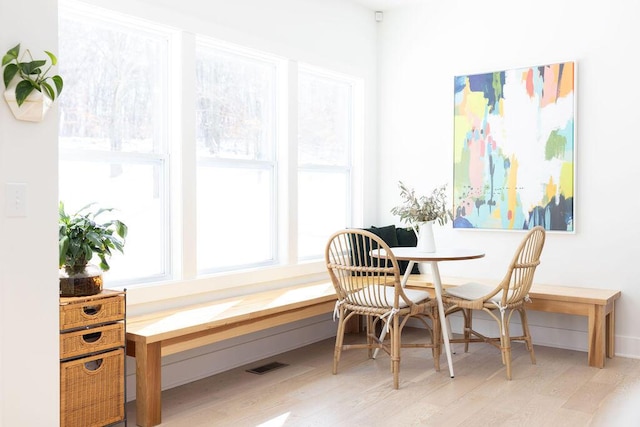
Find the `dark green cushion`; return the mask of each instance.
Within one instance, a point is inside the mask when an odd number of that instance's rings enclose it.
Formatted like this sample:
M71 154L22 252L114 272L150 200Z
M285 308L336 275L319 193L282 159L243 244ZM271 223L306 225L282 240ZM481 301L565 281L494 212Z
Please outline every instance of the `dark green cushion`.
M417 238L413 229L400 228L396 228L396 237L398 244L397 246L406 247L413 247L417 246ZM400 270L402 274L406 271L409 261L399 261ZM420 274L419 267L417 263L415 263L412 270L411 274Z
M382 239L388 246L393 247L399 246L397 238L396 229L395 225L388 225L390 226L378 227L373 226L366 230L370 231L378 236L382 238Z
M409 228L396 228L396 239L398 243L398 246L405 247L413 247L417 246L417 238L413 229Z
M370 228L365 228L362 230L368 231L378 236L390 246L398 246L397 241L395 225L390 225L392 226L380 227L371 226ZM358 241L359 253L353 255L363 260L370 250L378 248L376 247L371 248L358 237ZM390 261L386 260L373 260L373 266L378 266L380 262L389 263L385 265L391 266ZM358 260L354 260L354 264L358 264ZM351 243L356 247L356 241ZM355 275L359 275L356 272Z
M397 241L395 225L389 225L391 226L379 227L371 226L370 228L366 228L363 230L369 231L381 238L385 243L391 247L397 246ZM384 262L386 266L390 267L392 263L388 260L380 260L377 262ZM376 249L377 247L370 248L366 248L368 252L368 250ZM375 265L382 265L380 264L374 264Z
M380 227L372 226L369 228L364 228L364 230L369 231L381 238L388 246L393 247L403 246L406 247L415 247L417 244L417 238L412 229L398 228L394 225ZM400 275L404 274L408 266L409 261L399 261ZM361 253L357 255L361 257L370 250L375 248L365 248L361 245ZM418 264L414 264L412 271L412 274L420 274Z
M382 238L388 246L392 247L405 246L410 246L415 247L417 244L417 238L411 229L397 228L394 224L382 227L377 227L373 226L367 230L372 232ZM401 276L404 274L408 266L409 261L398 261ZM418 264L415 264L412 270L412 274L419 274Z

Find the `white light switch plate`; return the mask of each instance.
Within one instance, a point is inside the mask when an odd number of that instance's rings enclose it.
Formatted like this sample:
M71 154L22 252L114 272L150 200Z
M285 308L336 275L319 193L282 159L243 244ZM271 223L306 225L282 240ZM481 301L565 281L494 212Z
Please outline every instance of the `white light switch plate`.
M6 217L27 217L27 183L7 183L5 189L5 213Z

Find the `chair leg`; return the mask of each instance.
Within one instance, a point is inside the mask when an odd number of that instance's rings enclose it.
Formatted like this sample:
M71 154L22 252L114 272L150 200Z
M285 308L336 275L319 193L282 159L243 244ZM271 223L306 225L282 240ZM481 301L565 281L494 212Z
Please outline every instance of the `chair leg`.
M512 379L511 363L511 341L509 331L509 320L506 320L505 324L500 326L500 332L501 350L503 362L506 366L506 371L507 379L510 380Z
M368 358L373 358L374 352L373 345L374 347L374 340L373 336L376 332L375 327L372 316L365 316L366 320L366 337L368 349Z
M335 375L338 371L338 364L340 359L343 343L344 338L345 322L345 318L346 314L345 310L341 306L339 314L338 327L336 335L336 339L334 351L333 369L332 372Z
M529 352L530 352L530 356L532 364L536 364L536 360L530 332L528 325L526 310L523 308L519 309L520 314L523 332L525 339L526 346Z
M400 352L401 344L399 322L399 316L393 316L393 324L391 334L391 359L394 385L394 389L399 389L399 380L400 358Z
M472 324L472 313L473 313L471 309L463 309L464 325L464 336L465 346L464 350L467 354L469 347L469 343L471 338Z

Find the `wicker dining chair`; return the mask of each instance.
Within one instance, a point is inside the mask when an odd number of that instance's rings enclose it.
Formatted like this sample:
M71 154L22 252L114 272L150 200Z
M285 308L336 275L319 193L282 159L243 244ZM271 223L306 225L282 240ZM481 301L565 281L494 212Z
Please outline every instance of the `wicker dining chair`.
M460 286L444 289L443 300L445 304L445 314L449 315L456 312L462 312L464 317L464 337L449 340L453 343L464 343L466 353L470 342L485 342L493 345L501 350L502 361L506 366L507 379L511 380L512 376L511 365L511 341L523 341L530 354L532 364L536 363L532 341L528 325L525 304L529 299L528 294L532 285L535 271L540 262L540 257L545 241L545 231L543 227L537 225L527 233L517 249L506 274L500 283L494 287L489 285L477 283L467 283ZM499 337L488 337L474 330L472 323L472 316L473 310L481 310L489 314L498 323ZM522 324L522 336L511 336L509 327L512 315L515 311L519 312Z
M404 289L401 284L398 262L382 239L369 231L358 229L346 229L333 234L328 241L325 252L326 266L338 297L333 317L338 319L338 325L334 353L333 374L337 374L340 357L343 350L362 348L368 349L368 357L373 359L373 350L379 348L389 354L394 381L394 390L399 388L400 349L410 347L431 348L435 369L439 371L440 339L440 329L436 301L430 297L428 292L420 290ZM426 342L407 344L402 344L401 337L402 331L410 318L419 319L430 334L430 340ZM350 344L344 344L345 325L353 316L362 316L366 321L366 342L361 341ZM376 335L376 325L380 323L386 335L390 337L388 341L380 341Z

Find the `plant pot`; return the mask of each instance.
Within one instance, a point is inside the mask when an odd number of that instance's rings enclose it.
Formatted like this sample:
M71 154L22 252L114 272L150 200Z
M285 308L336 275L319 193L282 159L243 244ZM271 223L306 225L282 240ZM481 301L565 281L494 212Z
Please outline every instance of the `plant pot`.
M65 267L61 268L59 272L60 294L61 297L71 297L88 296L98 294L103 291L103 284L102 271L97 265L88 264L83 270L77 273L69 273Z
M4 97L16 119L24 121L38 122L42 121L46 113L49 109L53 101L42 93L36 90L32 91L22 104L21 106L18 106L15 94L15 85L10 85L4 93Z

